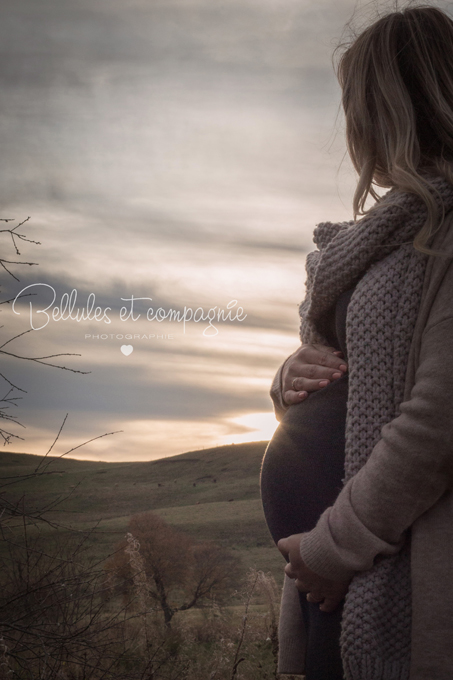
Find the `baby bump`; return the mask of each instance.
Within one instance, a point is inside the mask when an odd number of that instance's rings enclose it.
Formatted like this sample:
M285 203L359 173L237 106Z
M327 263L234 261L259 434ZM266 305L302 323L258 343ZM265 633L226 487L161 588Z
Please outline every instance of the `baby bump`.
M261 495L265 518L274 541L292 534L310 531L316 524L323 511L333 503L342 487L342 479L344 475L345 429L347 408L348 378L347 374L321 389L312 393L302 402L292 406L288 409L266 449L261 469Z

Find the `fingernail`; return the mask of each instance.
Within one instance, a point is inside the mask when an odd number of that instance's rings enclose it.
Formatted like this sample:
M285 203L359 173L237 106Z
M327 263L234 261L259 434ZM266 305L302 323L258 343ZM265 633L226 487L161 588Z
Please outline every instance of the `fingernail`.
M303 391L305 392L299 392L298 394L299 398L305 398L307 396L307 392Z
M319 385L322 386L322 387L327 385L328 383L329 385L329 380L323 380L319 382Z
M339 368L342 370L345 370L343 371L347 370L347 366L345 364L341 364Z
M343 373L334 373L332 377L335 379L340 378L342 374Z

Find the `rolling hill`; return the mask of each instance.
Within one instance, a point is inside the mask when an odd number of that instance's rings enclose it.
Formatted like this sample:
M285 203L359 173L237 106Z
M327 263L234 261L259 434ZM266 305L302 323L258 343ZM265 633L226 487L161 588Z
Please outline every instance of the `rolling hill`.
M125 533L130 515L149 510L157 512L170 524L200 539L209 539L239 553L245 566L272 571L279 578L282 573L283 559L274 545L266 526L260 500L259 481L260 468L267 442L255 442L193 451L167 458L146 462L104 463L54 457L44 458L28 454L4 452L0 456L0 480L4 499L14 504L19 500L29 509L53 506L45 516L71 529L85 529L97 525L92 537L92 551L98 558L108 553ZM39 463L44 474L34 474Z

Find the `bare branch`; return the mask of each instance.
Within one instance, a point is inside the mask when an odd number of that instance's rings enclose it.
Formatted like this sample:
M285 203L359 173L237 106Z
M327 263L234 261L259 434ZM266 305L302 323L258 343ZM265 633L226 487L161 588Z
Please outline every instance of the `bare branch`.
M4 304L8 304L14 300L19 299L20 299L31 296L35 296L38 294L36 293L28 292L30 293L26 293L20 294L12 298L7 299L2 301L0 301L0 305Z
M37 241L27 238L24 234L16 233L16 229L17 229L24 225L30 218L30 216L20 222L16 226L9 229L4 229L0 230L0 233L9 233L11 237L14 248L17 255L21 254L17 246L16 239L19 239L37 245L41 245L41 243ZM4 221L6 223L14 220L2 218L0 221ZM30 263L14 262L14 264L37 264L35 263Z
M22 355L18 355L10 352L5 352L4 350L0 350L0 354L4 354L8 356L38 363L45 365L54 367L59 368L63 370L67 370L74 373L85 374L91 373L91 371L82 371L74 369L69 367L58 365L44 361L46 359L58 357L63 356L82 356L78 353L61 353L49 355L41 357L27 357Z

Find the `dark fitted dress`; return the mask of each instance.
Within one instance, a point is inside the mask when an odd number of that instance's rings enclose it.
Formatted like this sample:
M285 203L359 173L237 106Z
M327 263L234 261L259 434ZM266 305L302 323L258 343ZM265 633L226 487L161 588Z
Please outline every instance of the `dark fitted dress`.
M303 402L292 406L287 410L266 449L261 472L261 495L266 521L275 542L290 535L309 531L313 529L323 511L333 504L342 487L342 480L344 475L345 431L348 389L348 372L326 386L308 395ZM301 593L300 600L305 626L307 631L306 680L342 680L343 676L339 643L342 607L330 613L320 611L319 604L307 602L305 594ZM340 350L347 362L346 331L346 313L354 287L340 295L327 320L324 333L330 344Z

